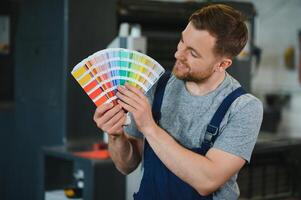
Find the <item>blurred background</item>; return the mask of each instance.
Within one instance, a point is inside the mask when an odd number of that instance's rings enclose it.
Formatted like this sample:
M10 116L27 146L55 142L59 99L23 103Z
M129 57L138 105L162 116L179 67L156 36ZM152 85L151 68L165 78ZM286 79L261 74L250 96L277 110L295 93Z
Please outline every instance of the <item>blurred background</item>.
M152 57L167 69L172 69L174 61L174 54L181 32L185 27L190 14L208 3L226 3L246 14L250 37L245 48L235 60L229 72L243 84L244 88L262 100L264 107L264 119L250 164L245 166L239 175L238 181L241 192L241 199L301 199L301 157L300 153L301 143L301 14L301 0L253 0L231 1L179 1L87 0L1 0L0 7L0 200L77 199L90 200L111 199L109 200L132 199L133 192L137 191L141 175L140 168L128 176L121 175L115 168L106 151L105 137L96 127L93 122L94 105L70 74L73 67L84 58L99 50L109 47L122 47L141 51Z

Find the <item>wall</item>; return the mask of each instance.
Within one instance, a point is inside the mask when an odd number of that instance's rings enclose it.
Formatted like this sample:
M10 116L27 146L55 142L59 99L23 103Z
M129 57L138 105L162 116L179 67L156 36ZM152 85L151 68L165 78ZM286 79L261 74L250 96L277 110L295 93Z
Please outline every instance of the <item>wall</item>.
M278 127L278 132L279 136L286 136L301 137L301 124L299 123L301 119L301 108L298 104L301 99L301 87L298 81L298 54L299 52L297 32L301 30L301 11L301 0L288 0L284 2L283 0L267 0L263 1L257 0L252 0L257 10L258 14L256 21L256 43L262 50L262 59L258 70L255 69L252 83L253 92L262 99L266 93L272 93L291 96L291 100L287 106L283 107L282 112L282 119ZM284 56L286 50L291 44L295 51L295 69L290 70L285 67Z
M286 70L284 63L284 53L287 47L291 45L295 48L295 55L298 55L298 47L297 38L298 30L301 30L301 20L300 22L301 14L301 0L288 0L284 2L283 0L267 0L263 1L257 0L252 0L252 1L256 7L258 14L256 21L256 44L263 50L261 63L258 71L254 74L253 85L254 91L259 93L275 91L276 92L300 92L300 86L297 79L298 71L296 70ZM297 61L297 56L295 56L295 68Z

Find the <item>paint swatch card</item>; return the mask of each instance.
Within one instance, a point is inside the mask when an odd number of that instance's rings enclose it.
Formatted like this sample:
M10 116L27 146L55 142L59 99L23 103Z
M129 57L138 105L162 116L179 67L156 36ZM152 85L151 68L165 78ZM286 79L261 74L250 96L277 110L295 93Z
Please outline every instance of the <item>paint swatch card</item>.
M122 86L128 83L136 87L145 93L156 83L165 70L160 64L150 57L146 55L136 51L120 48L111 48L109 49L101 50L86 58L76 65L73 69L71 73L87 94L95 104L97 106L107 103L113 102L116 105L116 95L118 86Z

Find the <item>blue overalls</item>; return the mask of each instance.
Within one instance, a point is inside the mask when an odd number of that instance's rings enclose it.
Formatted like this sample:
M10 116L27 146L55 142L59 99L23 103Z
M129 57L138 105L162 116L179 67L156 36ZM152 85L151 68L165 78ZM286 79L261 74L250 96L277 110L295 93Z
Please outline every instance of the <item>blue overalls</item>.
M144 172L138 193L134 193L134 200L212 200L212 194L208 196L202 196L193 188L188 184L180 179L169 170L161 161L154 152L146 140L145 139L144 150ZM218 108L206 129L204 140L200 148L189 149L204 156L206 153L212 146L219 134L219 126L225 114L232 103L236 98L245 93L245 91L240 87L235 90L226 97ZM170 72L167 72L162 76L158 82L158 86L155 92L154 100L152 110L154 119L158 124L161 117L161 113L160 111L166 85L170 76Z

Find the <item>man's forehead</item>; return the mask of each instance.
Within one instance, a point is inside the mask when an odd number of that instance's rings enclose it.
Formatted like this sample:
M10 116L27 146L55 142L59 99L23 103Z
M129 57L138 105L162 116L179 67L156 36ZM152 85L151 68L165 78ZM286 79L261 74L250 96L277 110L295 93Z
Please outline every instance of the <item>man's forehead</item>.
M189 45L196 49L200 48L200 45L198 45L198 42L202 42L202 44L208 47L212 47L213 48L215 46L216 38L210 34L207 30L200 30L196 29L192 23L190 22L183 31L182 34L183 39L187 41L184 41L190 44Z

